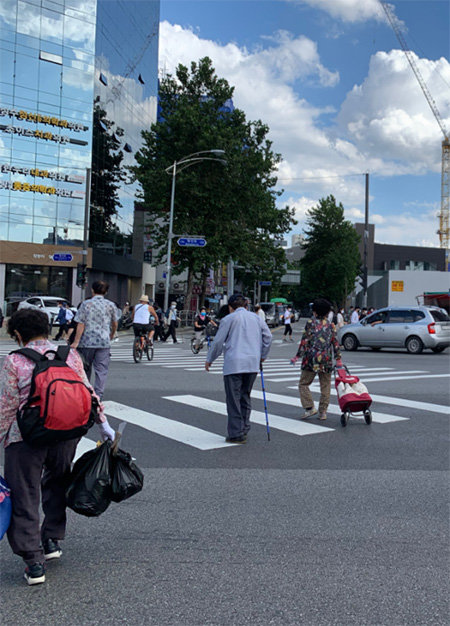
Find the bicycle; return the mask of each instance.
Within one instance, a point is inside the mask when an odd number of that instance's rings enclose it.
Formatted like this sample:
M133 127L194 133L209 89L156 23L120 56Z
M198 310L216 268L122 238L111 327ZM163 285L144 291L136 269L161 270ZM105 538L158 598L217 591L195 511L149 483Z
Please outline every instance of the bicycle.
M148 361L153 361L154 351L153 343L148 337L148 333L144 331L141 331L139 336L135 337L133 344L133 356L135 363L140 362L144 353L146 354Z
M211 328L207 327L204 333L206 333L202 338L198 345L196 345L196 340L195 336L192 338L190 343L191 347L191 351L196 355L199 353L206 343L207 343L208 350L214 340L214 336L217 330L217 328L211 325Z

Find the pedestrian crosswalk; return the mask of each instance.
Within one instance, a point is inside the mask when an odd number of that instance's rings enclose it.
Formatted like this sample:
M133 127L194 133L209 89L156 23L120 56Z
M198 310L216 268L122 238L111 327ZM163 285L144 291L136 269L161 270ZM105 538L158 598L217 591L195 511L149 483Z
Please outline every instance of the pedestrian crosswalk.
M216 451L237 446L226 442L224 436L226 421L226 403L209 397L192 394L174 394L162 397L169 402L160 415L150 410L144 410L113 401L104 401L106 416L131 424L148 432L203 452ZM317 422L313 419L306 421L299 421L301 411L298 395L290 393L283 394L268 392L266 397L269 408L269 420L274 440L278 433L301 438L305 436L324 435L330 436L341 431L340 421L332 416L339 416L341 411L336 402L331 402L328 410L329 418L325 424ZM373 397L372 413L373 427L386 426L396 423L409 423L410 417L397 414L397 407L401 408L400 412L407 413L409 407L431 414L447 414L447 407L380 395ZM263 392L255 387L252 393L253 407L250 420L255 426L265 428L266 418L262 403ZM80 442L77 453L79 456L96 445L94 438L98 433L92 432ZM189 423L189 412L193 408L195 417L200 416L204 423L210 424L209 429L200 428ZM313 388L313 394L317 400L319 391ZM351 419L361 420L364 418L355 416ZM254 434L256 440L258 434L257 429ZM383 404L386 411L381 410Z

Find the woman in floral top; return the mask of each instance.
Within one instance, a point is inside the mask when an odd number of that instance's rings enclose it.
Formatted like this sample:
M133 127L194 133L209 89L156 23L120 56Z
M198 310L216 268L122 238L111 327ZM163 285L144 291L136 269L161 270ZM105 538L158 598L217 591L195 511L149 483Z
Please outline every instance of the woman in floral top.
M336 359L337 364L341 364L341 357L339 344L337 339L335 325L329 322L327 317L331 309L330 303L324 299L316 299L313 304L313 318L307 322L296 356L292 360L293 364L302 357L301 370L302 370L299 385L300 399L305 412L300 419L306 419L319 413L319 419L324 421L327 417L326 412L329 404L331 388L331 377L333 366L333 354ZM309 387L318 373L321 392L318 412L315 406Z
M28 399L35 362L19 354L10 354L5 359L0 375L0 442L5 446L5 478L11 489L12 517L7 536L13 552L22 557L27 566L24 576L29 585L45 582L44 562L62 556L58 541L64 539L66 521L66 509L65 492L72 462L79 439L73 439L42 447L32 447L22 439L16 418L17 411ZM20 343L42 354L57 347L48 340L49 325L47 315L35 309L22 309L13 314L8 323L8 333ZM67 358L67 365L76 372L88 388L92 388L85 374L81 359L75 350L71 350ZM114 433L103 413L98 413L97 420L102 438L114 439ZM41 491L44 518L41 530L39 526L39 507Z

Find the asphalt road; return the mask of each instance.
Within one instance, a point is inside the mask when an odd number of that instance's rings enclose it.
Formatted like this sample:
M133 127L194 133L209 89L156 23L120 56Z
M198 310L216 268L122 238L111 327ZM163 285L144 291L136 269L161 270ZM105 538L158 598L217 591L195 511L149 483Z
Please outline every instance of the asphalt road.
M297 347L281 343L278 329L265 373L272 441L267 441L259 377L254 389L254 423L246 446L224 446L225 424L223 383L219 368L208 374L202 370L205 352L195 357L186 342L176 345L156 345L154 362L134 364L131 358L131 339L124 337L115 345L105 398L112 426L127 420L122 447L132 453L145 475L144 491L125 502L112 505L99 519L87 519L69 512L68 532L61 561L49 564L46 585L29 589L21 579L22 565L4 540L0 545L2 596L2 624L97 624L214 625L242 624L373 625L448 624L449 536L448 496L449 390L449 351L412 356L400 351L342 353L345 364L364 381L373 397L373 424L354 418L342 429L335 397L326 422L301 422L297 386L299 371L287 363ZM98 433L92 431L79 451L93 445ZM294 338L300 337L300 324L294 325Z

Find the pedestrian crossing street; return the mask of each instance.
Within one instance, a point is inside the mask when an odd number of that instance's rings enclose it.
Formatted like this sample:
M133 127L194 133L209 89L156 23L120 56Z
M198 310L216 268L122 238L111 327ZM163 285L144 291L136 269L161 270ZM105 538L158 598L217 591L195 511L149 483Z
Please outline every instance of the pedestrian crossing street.
M224 436L226 421L226 402L192 394L176 394L162 397L171 404L164 412L171 417L139 409L118 402L110 401L104 402L106 415L136 426L147 432L161 436L178 443L189 446L200 451L214 451L237 446L225 442ZM332 400L328 410L329 420L324 425L316 420L300 421L301 410L298 395L266 392L272 440L276 438L278 432L297 437L320 435L331 435L341 428L339 420L332 417L340 415L341 411L336 401ZM438 413L448 415L448 407L379 395L374 395L372 409L373 424L370 428L397 423L407 423L411 418L396 414L396 407L419 409L429 415ZM252 394L253 408L250 422L260 428L252 429L252 438L265 437L266 417L263 408L263 392L255 386ZM205 412L211 422L211 427L214 432L197 427L180 420L186 419L186 408L195 409L195 413ZM79 443L77 457L97 445L93 438L97 434L94 427L90 434ZM363 416L353 416L350 421L362 422ZM314 397L318 400L318 390L313 390ZM384 404L387 412L383 412L379 407ZM291 416L286 417L283 412Z
M215 451L236 446L225 442L226 404L210 398L192 394L176 394L163 397L168 403L163 415L139 409L113 401L105 401L105 413L110 417L123 421L148 432L201 451ZM333 417L342 414L337 402L334 386L332 388L332 400L328 410L329 420L324 424L313 419L306 421L299 421L301 411L297 388L300 371L299 367L292 367L287 358L269 358L264 365L264 377L266 389L271 389L266 393L270 425L275 439L277 431L295 437L321 435L331 435L341 428L339 420ZM366 383L370 383L370 392L373 400L372 413L373 427L388 425L394 423L407 423L410 417L405 417L405 409L421 410L426 415L431 413L448 415L449 407L374 393L373 383L385 381L446 377L450 374L437 374L421 369L415 369L399 371L387 366L379 367L349 365L349 369ZM133 367L162 367L170 370L175 368L190 372L202 372L205 376L222 374L222 356L213 364L209 374L204 373L206 350L195 356L188 350L169 344L156 344L154 361L134 364L131 353L132 343L120 343L111 347L112 361L130 362ZM266 423L260 377L258 377L252 393L253 405L251 420L255 427L255 439L258 435L258 427L265 428ZM211 419L211 431L185 423L188 408ZM83 438L78 447L77 456L94 447L98 433L95 426L87 437ZM4 342L0 347L0 357L15 349L16 345ZM310 388L317 402L320 389L316 381ZM273 393L274 383L282 383L283 393ZM361 416L351 420L364 420ZM397 415L398 408L403 415ZM285 385L291 381L295 385Z

